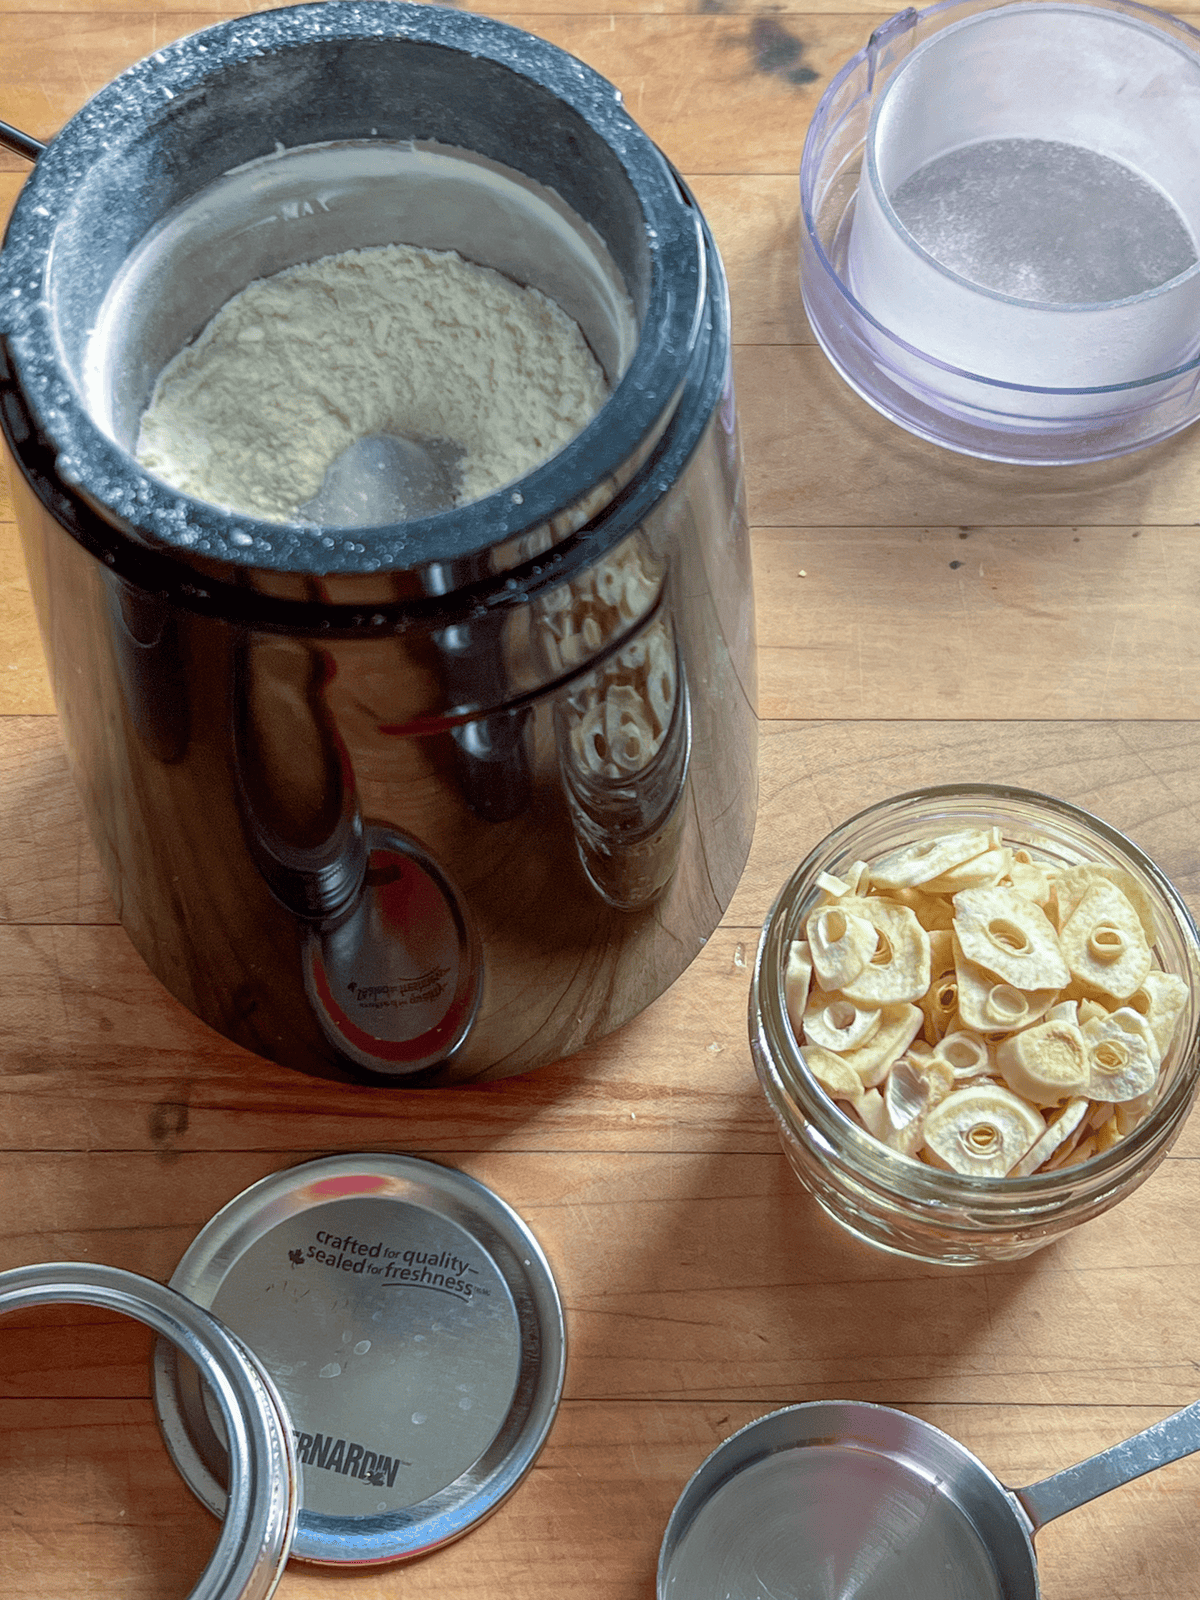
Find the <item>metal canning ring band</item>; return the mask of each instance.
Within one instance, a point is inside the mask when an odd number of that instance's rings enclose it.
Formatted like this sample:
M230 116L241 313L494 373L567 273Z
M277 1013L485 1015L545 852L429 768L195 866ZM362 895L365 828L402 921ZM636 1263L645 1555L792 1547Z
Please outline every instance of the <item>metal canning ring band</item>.
M222 1528L211 1557L192 1592L189 1600L269 1600L282 1574L292 1542L297 1506L295 1457L288 1417L269 1377L248 1348L211 1314L170 1287L120 1269L88 1263L51 1263L0 1272L0 1314L41 1305L71 1303L99 1307L124 1314L148 1326L190 1360L212 1392L224 1424L229 1453L229 1484Z

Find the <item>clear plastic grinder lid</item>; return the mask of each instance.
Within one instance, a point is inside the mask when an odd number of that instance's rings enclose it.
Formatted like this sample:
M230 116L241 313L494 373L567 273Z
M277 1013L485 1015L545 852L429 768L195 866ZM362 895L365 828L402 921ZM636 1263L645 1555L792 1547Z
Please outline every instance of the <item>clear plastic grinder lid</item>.
M492 1192L462 1172L396 1153L329 1156L273 1175L234 1198L199 1234L172 1277L171 1285L220 1317L253 1350L275 1382L290 1416L299 1483L299 1510L291 1554L301 1560L348 1565L386 1562L422 1554L465 1533L504 1500L532 1465L556 1414L566 1364L562 1306L546 1259L522 1220ZM164 1344L156 1356L154 1392L164 1438L183 1476L205 1505L221 1510L226 1459L220 1419L196 1373Z

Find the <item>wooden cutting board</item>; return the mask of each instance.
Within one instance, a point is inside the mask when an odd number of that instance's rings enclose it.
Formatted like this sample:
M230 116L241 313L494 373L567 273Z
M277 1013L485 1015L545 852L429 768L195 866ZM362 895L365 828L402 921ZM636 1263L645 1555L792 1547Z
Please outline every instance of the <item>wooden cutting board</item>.
M743 1019L757 931L781 879L836 820L894 791L934 781L1003 779L1069 797L1133 835L1200 911L1200 433L1095 468L1031 470L959 459L909 437L862 404L829 369L806 324L796 283L797 172L807 122L830 77L886 13L846 3L802 10L718 0L654 0L601 11L581 0L500 15L578 54L618 84L633 112L689 179L715 231L730 275L758 601L761 680L761 813L750 863L722 926L678 984L619 1034L554 1069L473 1090L345 1090L260 1062L210 1032L156 985L117 924L65 768L10 511L0 504L0 1268L49 1259L99 1259L165 1279L203 1221L253 1179L321 1151L395 1148L431 1154L482 1178L524 1215L547 1251L565 1296L570 1352L565 1401L545 1452L512 1500L468 1538L410 1567L343 1576L292 1564L278 1592L288 1600L438 1596L438 1600L651 1600L661 1530L684 1482L718 1441L754 1416L799 1399L860 1398L904 1406L958 1436L1008 1484L1032 1482L1192 1401L1200 1390L1200 1120L1128 1203L1028 1262L964 1275L922 1268L867 1251L829 1225L791 1179L753 1075ZM0 1589L7 1600L183 1596L208 1556L216 1527L178 1480L159 1442L148 1397L147 1338L131 1323L57 1311L0 1321ZM1198 1600L1200 1459L1180 1463L1050 1525L1038 1539L1045 1600ZM161 44L237 11L0 0L0 115L44 140L112 75ZM0 154L0 206L16 198L23 164Z

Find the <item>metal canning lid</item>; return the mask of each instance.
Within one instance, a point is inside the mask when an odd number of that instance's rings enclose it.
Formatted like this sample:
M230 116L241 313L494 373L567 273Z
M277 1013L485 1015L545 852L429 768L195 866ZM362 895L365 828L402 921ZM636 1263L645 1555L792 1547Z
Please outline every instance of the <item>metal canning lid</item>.
M465 1533L498 1506L531 1467L557 1412L566 1360L562 1307L546 1258L521 1219L488 1188L458 1171L410 1156L373 1153L330 1156L266 1177L230 1202L198 1235L170 1280L175 1288L214 1312L254 1350L278 1387L291 1418L301 1488L292 1556L315 1562L352 1565L392 1561L422 1554ZM211 1506L225 1459L218 1418L195 1375L164 1346L156 1360L155 1397L166 1441L186 1481Z
M51 1263L0 1272L0 1314L45 1304L72 1303L100 1307L129 1316L153 1329L168 1348L184 1354L192 1372L201 1373L230 1449L225 1453L222 1485L212 1510L224 1521L212 1555L189 1600L266 1600L274 1592L287 1560L297 1510L295 1460L287 1419L275 1388L253 1354L213 1316L171 1288L121 1269L88 1263Z

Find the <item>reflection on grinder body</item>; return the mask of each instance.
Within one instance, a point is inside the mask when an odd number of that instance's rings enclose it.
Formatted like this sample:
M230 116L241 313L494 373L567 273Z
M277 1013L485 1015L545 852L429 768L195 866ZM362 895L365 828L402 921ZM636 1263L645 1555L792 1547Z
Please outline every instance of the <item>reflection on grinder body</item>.
M272 891L292 913L310 924L303 955L305 987L318 1021L330 1042L359 1065L391 1074L413 1072L448 1059L466 1038L482 987L478 945L444 876L415 842L380 825L364 825L350 758L324 695L338 670L329 653L310 643L259 637L243 642L238 654L235 743L238 803L250 852Z
M663 975L692 957L735 885L752 817L754 778L749 634L739 611L746 595L741 513L713 445L715 417L676 488L590 567L637 548L643 609L632 622L602 599L616 591L611 569L584 600L588 567L573 570L580 625L594 617L602 642L574 666L550 665L546 618L563 610L558 583L516 596L497 639L504 656L503 685L472 726L521 722L528 802L506 821L485 820L459 763L453 729L462 726L435 651L458 622L362 637L320 637L211 620L175 603L166 606L187 676L189 742L173 765L156 758L130 716L113 718L123 700L109 591L98 563L42 515L23 477L14 490L39 594L57 597L42 613L56 649L59 701L81 771L97 775L87 791L125 922L145 958L184 1002L249 1049L329 1077L448 1082L503 1076L567 1054L623 1021L662 990ZM437 862L427 939L372 904L383 883L370 880L378 850ZM622 746L627 772L591 770L585 718L617 688L644 695L645 743ZM447 1034L471 1015L462 1043L435 1063L378 1025L404 1015L428 1034L426 974L446 966ZM395 995L350 1001L359 986L397 985ZM393 961L371 965L382 944L395 946ZM459 950L457 974L440 950ZM729 651L719 609L739 649Z
M257 634L242 637L235 651L234 740L236 795L250 855L277 899L305 925L302 959L305 992L323 1033L338 1052L363 1068L393 1076L419 1072L452 1058L471 1030L484 987L481 942L446 875L416 840L383 820L365 824L353 766L330 697L339 673L336 652L311 642ZM665 567L640 530L606 561L539 607L544 654L560 670L648 614L651 620L598 666L569 682L556 698L552 720L558 800L553 802L542 779L540 810L548 803L565 812L588 883L609 907L629 911L649 904L662 892L676 870L691 728L682 663L666 598ZM526 739L533 714L526 709L495 714L449 729L460 800L484 823L509 824L536 802ZM434 633L426 657L446 696L495 700L507 691L500 628L489 618ZM340 692L358 699L363 687L347 683Z
M525 745L526 711L503 711L452 728L462 791L475 814L487 822L505 822L525 810L530 800L530 774ZM508 677L502 638L504 624L498 617L486 616L446 628L432 636L433 664L448 705L488 705L503 700ZM450 594L488 576L487 558L474 557L452 562L432 564L425 574L425 586L430 594Z
M332 930L311 934L305 954L305 981L310 999L329 1041L358 1064L380 1073L407 1074L450 1060L463 1043L474 1019L482 988L482 965L478 942L467 924L460 900L430 858L412 841L377 825L367 825L369 863L362 892L349 915Z
M691 729L684 669L667 600L666 564L655 555L640 529L591 573L556 592L541 608L544 648L551 664L568 668L649 614L646 625L591 672L571 683L557 703L556 728L559 761L582 864L592 883L609 904L628 910L648 904L665 888L676 868L680 846L679 802L687 776Z
M240 640L235 660L234 731L233 743L237 797L249 852L276 897L295 915L318 922L344 915L361 892L366 865L362 823L351 762L324 697L336 670L329 653L307 642L257 635Z
M187 748L190 726L187 687L177 624L171 606L159 595L135 588L106 572L107 601L111 619L114 659L125 705L142 742L157 759L167 764L180 760Z

